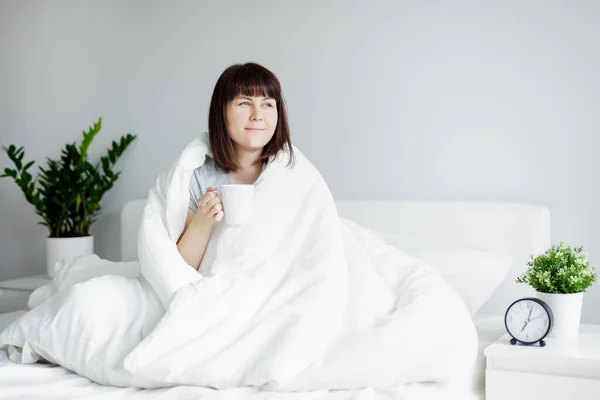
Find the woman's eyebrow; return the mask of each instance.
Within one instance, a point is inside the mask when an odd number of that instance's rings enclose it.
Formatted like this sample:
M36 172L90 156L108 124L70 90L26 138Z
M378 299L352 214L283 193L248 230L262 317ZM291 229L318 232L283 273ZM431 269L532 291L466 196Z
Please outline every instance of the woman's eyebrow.
M239 96L235 98L239 99L243 99L252 100L252 98L245 96ZM268 100L276 100L273 98L269 97L265 97L263 100L263 101Z

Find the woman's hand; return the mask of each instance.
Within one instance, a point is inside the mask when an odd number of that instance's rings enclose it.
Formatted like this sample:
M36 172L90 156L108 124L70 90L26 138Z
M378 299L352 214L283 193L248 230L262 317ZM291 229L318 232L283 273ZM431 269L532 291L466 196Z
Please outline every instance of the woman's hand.
M213 225L224 217L223 205L217 194L216 187L214 186L209 186L205 194L198 199L198 209L194 217L192 222L196 224L207 225Z

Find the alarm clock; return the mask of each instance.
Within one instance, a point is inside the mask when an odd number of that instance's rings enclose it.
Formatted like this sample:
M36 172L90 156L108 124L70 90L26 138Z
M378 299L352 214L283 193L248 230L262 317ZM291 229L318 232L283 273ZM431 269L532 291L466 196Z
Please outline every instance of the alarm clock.
M551 332L553 325L553 316L550 307L542 300L535 298L523 298L515 301L508 307L504 319L505 327L511 338L510 342L513 346L518 342L525 345L531 345L537 343L542 347L547 344L543 339Z

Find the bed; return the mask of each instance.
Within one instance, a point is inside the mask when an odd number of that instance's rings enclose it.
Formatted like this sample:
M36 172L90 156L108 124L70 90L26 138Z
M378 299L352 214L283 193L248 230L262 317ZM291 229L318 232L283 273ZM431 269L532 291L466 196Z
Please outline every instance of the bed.
M528 289L514 284L514 278L524 268L525 262L530 254L542 251L550 245L550 213L546 207L512 203L486 202L384 201L338 201L337 206L340 216L356 222L378 234L393 245L395 241L414 249L425 257L432 255L432 247L442 248L432 260L440 260L440 255L449 254L448 249L456 256L456 249L471 249L511 259L510 268L497 275L492 292L481 307L477 306L472 315L479 337L479 353L471 387L459 395L465 399L484 399L484 368L483 349L503 334L502 315L507 305L516 298L529 294ZM61 367L40 364L24 365L14 364L8 360L6 350L0 350L0 398L7 398L136 398L205 398L211 398L211 392L201 388L183 386L156 390L144 390L101 386L68 371ZM125 204L121 213L121 257L123 261L136 260L137 230L145 200L134 200ZM404 397L413 399L430 398L431 392L415 387ZM0 329L26 312L19 311L0 315ZM490 270L479 274L493 276L495 271ZM456 270L452 270L449 279L457 278ZM479 264L482 272L490 266ZM315 398L324 398L322 394L315 394ZM464 260L464 251L461 255L457 260ZM463 281L470 277L460 276ZM415 237L419 245L415 247Z

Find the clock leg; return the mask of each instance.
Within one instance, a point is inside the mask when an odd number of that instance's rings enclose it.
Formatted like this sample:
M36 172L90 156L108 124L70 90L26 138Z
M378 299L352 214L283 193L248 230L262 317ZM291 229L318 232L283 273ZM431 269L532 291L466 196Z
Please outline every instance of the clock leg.
M540 347L544 347L546 344L547 343L543 340L539 340L541 341L539 343Z
M511 346L512 345L516 345L516 341L517 342L513 337L510 341Z

